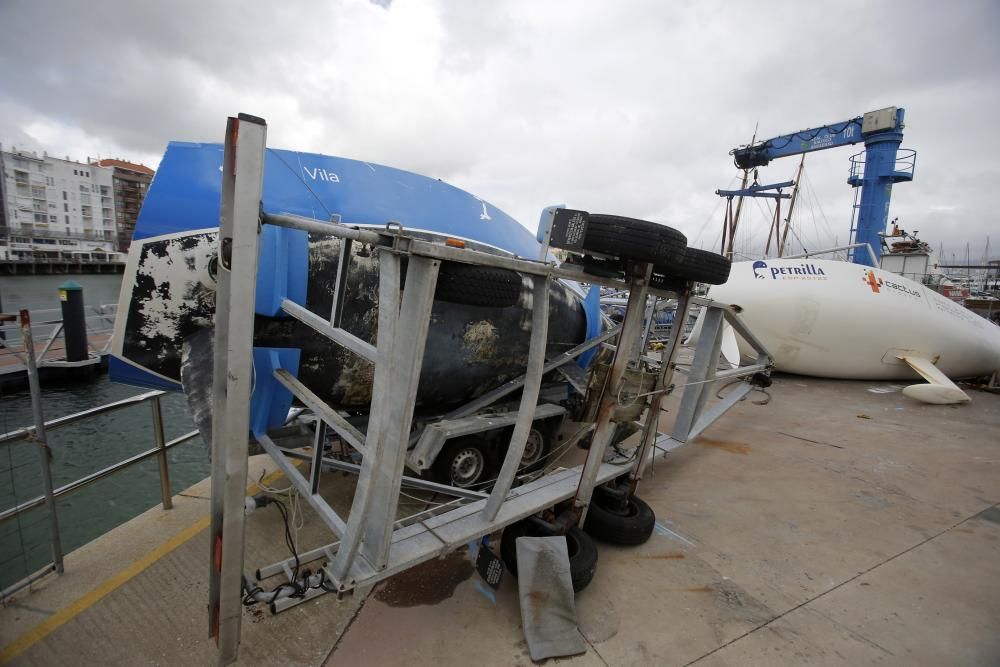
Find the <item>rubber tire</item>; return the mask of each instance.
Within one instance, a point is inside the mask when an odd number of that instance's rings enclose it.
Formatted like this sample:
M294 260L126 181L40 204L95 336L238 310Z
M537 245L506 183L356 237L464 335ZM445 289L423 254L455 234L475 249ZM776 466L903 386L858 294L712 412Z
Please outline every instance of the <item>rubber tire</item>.
M575 525L566 533L567 549L569 555L571 579L574 591L578 593L586 588L592 581L596 571L598 556L597 547L587 534ZM523 520L506 527L502 533L500 549L502 559L509 572L517 578L516 538L525 536L546 536L545 532L533 522L529 520Z
M588 251L616 256L624 260L644 261L658 264L671 265L683 261L687 243L685 235L671 227L647 221L619 216L600 214L589 214L586 233L583 243L583 248Z
M510 270L452 262L443 262L440 267L435 294L435 300L465 305L506 308L516 305L520 299L522 291L522 279L518 273Z
M655 515L652 509L640 498L633 496L629 500L624 514L616 508L608 495L596 492L592 497L584 527L585 531L594 537L612 544L627 546L635 546L645 543L652 534L655 523Z
M476 488L486 480L492 479L496 466L486 441L472 437L461 437L448 442L433 462L432 467L435 476L440 483L454 486L451 476L451 468L453 460L458 453L470 447L474 447L479 450L483 458L483 468L478 478L468 486L458 488Z
M650 283L655 285L657 281L656 273L686 281L692 281L712 285L718 285L726 283L730 274L731 266L730 260L723 256L713 252L694 248L688 248L682 261L673 265L665 264L657 264L654 268L654 278Z

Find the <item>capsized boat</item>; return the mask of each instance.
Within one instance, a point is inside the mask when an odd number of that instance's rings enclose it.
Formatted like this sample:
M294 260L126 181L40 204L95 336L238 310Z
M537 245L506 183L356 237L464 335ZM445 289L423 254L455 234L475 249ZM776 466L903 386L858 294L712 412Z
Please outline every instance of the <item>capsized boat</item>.
M737 306L744 321L772 354L776 369L797 374L831 378L874 380L908 380L922 377L929 383L906 386L904 395L929 403L956 403L970 398L949 379L988 375L1000 369L1000 327L925 286L894 273L853 263L809 258L805 259L769 259L733 263L728 283L710 288L708 296L716 301ZM747 349L731 332L723 345L723 350Z
M123 281L109 367L112 380L141 386L174 390L184 387L194 410L207 410L214 303L223 146L173 142L168 147L139 216ZM371 163L323 155L267 149L262 207L268 213L287 213L382 229L392 220L413 234L435 239L461 239L471 248L491 253L537 259L541 245L525 227L489 203L437 179ZM418 406L433 411L471 399L522 373L529 346L531 282L514 272L485 267L444 263L441 268L421 376ZM337 275L340 240L328 237L310 238L306 232L265 226L262 232L255 323L255 348L288 351L285 362L316 395L338 409L362 409L370 400L373 375L371 364L334 344L299 321L282 316L272 297L279 292L325 319L330 317L333 287ZM601 330L598 299L585 300L582 288L568 281L553 281L550 296L549 356L568 350ZM354 243L341 327L373 344L377 320L378 264L370 248ZM254 406L256 428L279 424L288 405ZM276 281L288 281L276 290Z

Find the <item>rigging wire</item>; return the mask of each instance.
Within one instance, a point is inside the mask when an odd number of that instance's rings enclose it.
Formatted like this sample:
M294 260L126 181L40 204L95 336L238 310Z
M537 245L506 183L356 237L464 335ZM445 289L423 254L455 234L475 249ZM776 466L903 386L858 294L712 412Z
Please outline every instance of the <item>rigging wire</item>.
M695 247L702 236L705 230L717 216L718 211L726 197L719 196L716 205L712 211L702 224L693 240L689 241L689 246ZM742 177L738 174L731 178L725 189L730 190L734 183ZM716 234L715 241L716 246L721 239L721 230Z
M304 186L324 210L329 218L333 218L333 214L318 195L311 187L301 174L294 169L278 152L271 148L266 148L267 152L277 158Z

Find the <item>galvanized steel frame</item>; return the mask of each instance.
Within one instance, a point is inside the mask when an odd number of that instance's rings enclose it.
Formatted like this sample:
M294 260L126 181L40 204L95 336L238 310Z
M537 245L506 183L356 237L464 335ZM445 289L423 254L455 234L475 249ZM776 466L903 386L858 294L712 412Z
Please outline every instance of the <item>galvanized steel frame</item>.
M329 588L343 594L444 553L520 519L572 498L578 522L583 520L594 488L633 469L635 461L617 465L603 461L613 434L611 422L620 383L628 366L639 363L647 296L671 297L676 292L649 288L652 264L633 263L630 281L581 275L578 268L455 247L408 236L397 222L377 231L289 215L260 213L265 127L262 121L230 118L224 165L220 260L228 239L232 239L231 267L222 263L217 298L212 523L213 559L211 605L221 609L217 630L222 664L235 660L240 634L240 578L243 573L243 518L254 295L259 224L271 224L341 239L373 245L379 260L378 334L374 347L338 327L347 271L339 272L329 321L285 299L282 310L344 347L376 364L368 432L363 435L286 371L274 372L277 380L317 414L322 429L332 429L363 456L360 467L324 458L319 437L311 455L308 479L286 460L287 453L265 435L256 435L260 443L340 541L299 556L302 562L328 557L324 569ZM472 497L455 489L455 507L397 529L396 516L417 390L439 266L442 260L510 269L532 278L532 331L525 377L492 393L493 401L521 387L521 405L500 474L489 497ZM559 471L511 489L534 416L543 374L584 350L583 345L551 363L545 360L550 282L556 278L580 279L629 291L629 302L584 466ZM318 493L318 467L356 467L358 479L350 514L342 519ZM645 424L640 463L679 444L656 431L657 411ZM659 380L661 385L671 377L683 327L676 325ZM327 588L316 588L303 597L274 599L275 612L324 593ZM685 322L691 284L680 284L683 309L674 324ZM260 569L259 574L291 573L288 560ZM400 289L401 257L408 257L405 291ZM709 361L700 364L690 380L709 375ZM709 312L732 314L728 307L709 302ZM692 419L705 403L699 398L688 410ZM350 251L341 252L340 267L350 263ZM666 387L657 385L657 406ZM235 152L238 129L240 150Z

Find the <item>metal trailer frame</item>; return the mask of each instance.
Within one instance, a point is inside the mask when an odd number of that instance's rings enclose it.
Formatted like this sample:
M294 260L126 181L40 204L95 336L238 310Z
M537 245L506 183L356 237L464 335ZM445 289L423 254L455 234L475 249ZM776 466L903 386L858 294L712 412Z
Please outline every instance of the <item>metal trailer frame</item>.
M255 437L338 540L298 557L300 564L325 558L322 586L309 588L303 598L276 594L269 600L275 613L329 591L342 595L441 555L514 522L568 500L577 522L583 522L594 488L629 472L634 489L653 451L665 452L685 442L691 430L667 437L656 431L660 400L669 390L684 327L676 327L662 358L662 366L638 455L623 465L604 462L613 433L612 419L619 392L606 389L600 403L593 436L584 465L557 471L512 489L535 413L543 375L554 366L545 360L549 283L556 278L578 279L629 290L628 306L609 373L607 387L619 388L629 365L639 359L646 296L681 294L675 322L684 322L691 302L691 283L679 283L670 290L650 289L651 263L631 263L630 281L581 275L581 268L485 253L407 236L399 223L390 222L380 233L343 224L261 212L266 122L243 114L228 121L223 163L213 397L211 540L209 625L218 645L221 665L236 660L240 640L244 557L244 496L246 485L256 271L261 225L270 224L341 238L341 267L350 259L350 242L370 243L379 255L379 302L377 340L374 346L339 328L347 271L340 271L329 321L286 299L282 310L376 366L368 431L362 434L285 370L275 371L275 378L320 418L307 476L298 471L266 433ZM525 377L491 392L491 396L521 389L520 407L502 468L490 494L420 482L458 497L453 502L398 523L396 519L418 383L440 261L462 262L515 270L533 281L531 337ZM771 358L741 324L736 329L760 352L757 365L715 374L722 320L739 322L728 306L705 301L712 325L703 329L703 341L713 340L710 357L691 369L687 384L702 389L682 412L692 422L704 406L704 393L716 380L767 370ZM358 479L350 514L342 518L318 493L323 467L357 468ZM329 428L363 457L360 467L323 457L322 437ZM261 579L283 572L291 576L292 558L258 570ZM448 416L459 419L485 406L480 398ZM407 257L406 290L400 290L401 258ZM715 419L731 406L735 400L709 410Z

